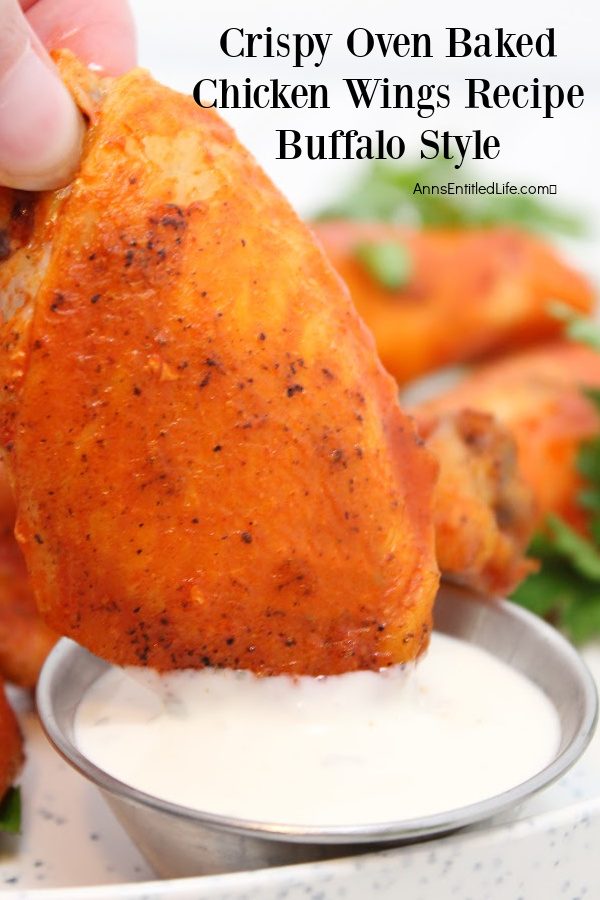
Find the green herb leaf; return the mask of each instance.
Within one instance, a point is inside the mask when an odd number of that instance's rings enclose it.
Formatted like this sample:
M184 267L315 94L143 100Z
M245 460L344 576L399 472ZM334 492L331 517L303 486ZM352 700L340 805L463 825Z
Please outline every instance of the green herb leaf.
M19 833L21 826L21 795L19 787L13 787L8 790L0 804L0 831L11 833Z
M530 575L516 590L512 596L513 600L536 614L541 616L562 629L575 643L581 643L600 633L600 584L584 577L577 573L569 562L557 556L544 558L539 572Z
M564 609L572 600L573 583L571 570L569 565L557 559L545 561L538 572L531 575L517 587L512 596L513 600L538 615L545 618L555 618L562 615Z
M416 227L434 227L459 228L513 225L523 229L576 236L586 232L581 217L568 212L545 200L518 194L432 194L415 192L415 186L442 186L451 183L462 185L476 181L474 174L463 169L458 173L449 162L440 159L411 166L401 166L388 160L376 161L364 168L359 177L338 199L319 212L315 218L322 220L333 219L351 219L389 222Z
M549 517L546 530L535 537L528 552L541 562L540 570L526 579L513 594L513 600L557 625L575 642L582 642L600 633L600 437L583 443L578 452L577 468L587 481L578 498L581 505L589 514L589 526L590 539L583 537L557 516ZM585 390L586 394L593 403L600 407L600 390Z
M591 387L587 387L583 389L585 395L595 406L600 415L600 389ZM598 439L597 442L600 447L600 439ZM600 333L600 325L599 327L599 335Z
M567 323L566 334L572 340L578 342L583 343L596 350L600 350L600 327L597 322L580 316L575 316Z
M565 335L574 341L585 344L593 349L600 351L600 323L579 314L562 302L556 301L549 304L548 308L551 315L565 323ZM594 398L599 393L590 388L584 391ZM599 404L600 411L600 402L596 400Z
M578 453L577 460L577 469L582 476L590 482L600 484L600 441L595 440L583 443Z
M354 255L374 279L387 289L393 291L405 286L411 277L411 260L409 252L405 246L393 241L365 241L358 244L354 250Z
M581 643L600 633L600 590L596 593L587 595L576 602L571 602L565 610L563 620L563 626L575 644Z
M573 568L582 575L593 581L600 582L600 552L591 542L583 537L557 516L548 516L548 526L553 534L555 550L572 564Z
M578 504L586 510L600 513L600 489L596 488L583 488L578 495ZM580 466L581 464L581 455L580 457Z

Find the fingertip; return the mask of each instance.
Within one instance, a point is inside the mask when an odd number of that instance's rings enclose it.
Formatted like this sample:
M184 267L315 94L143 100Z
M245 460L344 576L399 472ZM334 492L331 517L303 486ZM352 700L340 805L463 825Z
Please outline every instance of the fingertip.
M40 58L29 42L14 64L4 75L0 83L0 184L27 190L53 189L66 185L78 167L84 132L84 123L71 97L56 71Z

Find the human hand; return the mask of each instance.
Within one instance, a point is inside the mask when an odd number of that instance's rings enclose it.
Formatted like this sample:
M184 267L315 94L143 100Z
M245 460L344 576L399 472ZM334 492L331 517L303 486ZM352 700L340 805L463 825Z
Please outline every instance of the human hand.
M77 167L84 129L83 121L70 95L61 80L45 48L70 48L96 71L117 75L135 64L135 41L133 21L126 0L0 0L0 184L27 190L53 189L67 184Z

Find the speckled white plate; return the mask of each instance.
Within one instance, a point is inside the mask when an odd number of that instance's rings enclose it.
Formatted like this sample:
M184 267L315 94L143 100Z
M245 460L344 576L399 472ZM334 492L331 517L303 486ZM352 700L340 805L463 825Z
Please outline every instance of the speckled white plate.
M0 896L5 892L8 900L100 900L285 900L328 900L332 898L397 900L400 893L411 900L550 900L600 898L600 869L596 861L596 849L600 844L600 732L583 757L565 778L521 807L493 822L445 838L354 858L246 873L158 882L93 787L69 767L48 746L31 707L20 696L22 720L27 739L28 757L22 781L24 805L22 838L0 836ZM600 683L600 643L588 648L584 656Z

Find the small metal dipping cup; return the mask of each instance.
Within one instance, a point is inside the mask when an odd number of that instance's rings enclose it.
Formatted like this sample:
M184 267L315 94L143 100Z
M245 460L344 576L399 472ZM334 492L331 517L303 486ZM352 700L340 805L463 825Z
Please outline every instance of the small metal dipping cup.
M454 587L443 587L435 605L435 626L438 631L465 640L485 650L525 675L545 693L558 712L561 730L560 745L548 765L529 779L498 795L470 805L418 819L385 822L381 824L307 827L245 820L203 812L158 799L118 780L89 761L76 746L73 723L78 705L90 685L110 666L69 640L62 639L48 657L38 685L37 705L45 732L56 749L76 769L100 788L113 811L155 870L166 878L256 869L336 857L380 849L433 836L439 836L489 818L523 801L564 774L582 754L593 734L597 716L597 695L593 680L577 652L558 632L531 614L507 601L485 600Z

